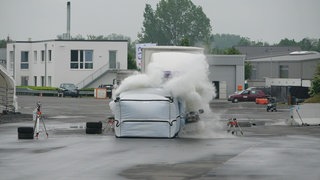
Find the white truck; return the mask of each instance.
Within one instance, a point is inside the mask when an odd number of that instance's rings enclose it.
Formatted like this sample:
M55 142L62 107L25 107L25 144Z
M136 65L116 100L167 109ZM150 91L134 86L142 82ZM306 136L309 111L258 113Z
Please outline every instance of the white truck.
M185 102L181 99L173 97L171 93L161 88L140 88L142 89L137 89L126 91L117 96L113 105L115 133L115 137L141 137L172 138L178 135L181 129L186 123L197 122L199 119L199 113L203 113L202 109L197 112L186 112Z

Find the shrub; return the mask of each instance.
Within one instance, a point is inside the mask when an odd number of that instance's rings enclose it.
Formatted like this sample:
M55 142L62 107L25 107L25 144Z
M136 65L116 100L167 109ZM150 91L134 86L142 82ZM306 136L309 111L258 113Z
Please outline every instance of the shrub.
M314 95L314 96L309 98L304 101L306 103L320 103L320 94L316 94L318 95Z
M320 94L320 64L318 64L315 72L313 80L311 82L311 86L309 90L309 94L312 96L314 96L318 94Z
M18 86L15 88L26 88L34 90L50 90L55 91L58 89L55 87L48 87L34 86Z

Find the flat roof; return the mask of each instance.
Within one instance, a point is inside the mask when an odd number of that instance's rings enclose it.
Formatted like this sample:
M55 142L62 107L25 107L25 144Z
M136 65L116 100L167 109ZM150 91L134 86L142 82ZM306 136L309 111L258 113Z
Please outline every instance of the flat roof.
M51 40L47 40L31 41L16 41L8 42L9 44L18 43L34 43L49 42L53 42L55 41L60 42L64 41L71 42L128 42L128 40L73 40L57 39L53 39Z
M145 46L147 47L143 47L143 49L163 49L174 50L179 49L183 50L187 49L192 50L202 50L204 49L199 47L183 46Z
M263 58L259 58L247 60L245 61L254 62L262 62L279 61L305 61L319 59L320 61L320 53L318 52L313 51L309 53L294 53L287 55L279 56L267 57Z

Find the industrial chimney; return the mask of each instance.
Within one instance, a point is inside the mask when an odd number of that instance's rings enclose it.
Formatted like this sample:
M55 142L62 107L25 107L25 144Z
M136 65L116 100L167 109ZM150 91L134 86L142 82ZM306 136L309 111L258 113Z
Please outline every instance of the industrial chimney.
M70 16L71 12L70 1L68 1L67 4L67 39L71 39L70 32L70 19L71 17Z

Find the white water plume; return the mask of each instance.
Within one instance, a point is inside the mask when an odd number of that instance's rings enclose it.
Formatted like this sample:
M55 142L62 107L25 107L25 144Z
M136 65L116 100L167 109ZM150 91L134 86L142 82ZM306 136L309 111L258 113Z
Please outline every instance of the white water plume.
M176 52L161 52L153 54L149 65L147 66L145 74L137 73L123 80L121 84L114 93L114 97L118 95L122 92L132 89L152 87L161 87L171 92L173 96L185 100L187 111L199 111L197 110L202 109L206 112L201 115L201 120L197 123L191 123L196 124L196 129L198 129L196 133L200 133L207 137L221 137L221 133L217 134L216 132L221 128L219 124L217 115L213 115L209 106L209 102L216 96L215 92L215 88L208 78L209 70L209 66L203 54L196 54ZM187 130L181 134L187 135L189 130Z

